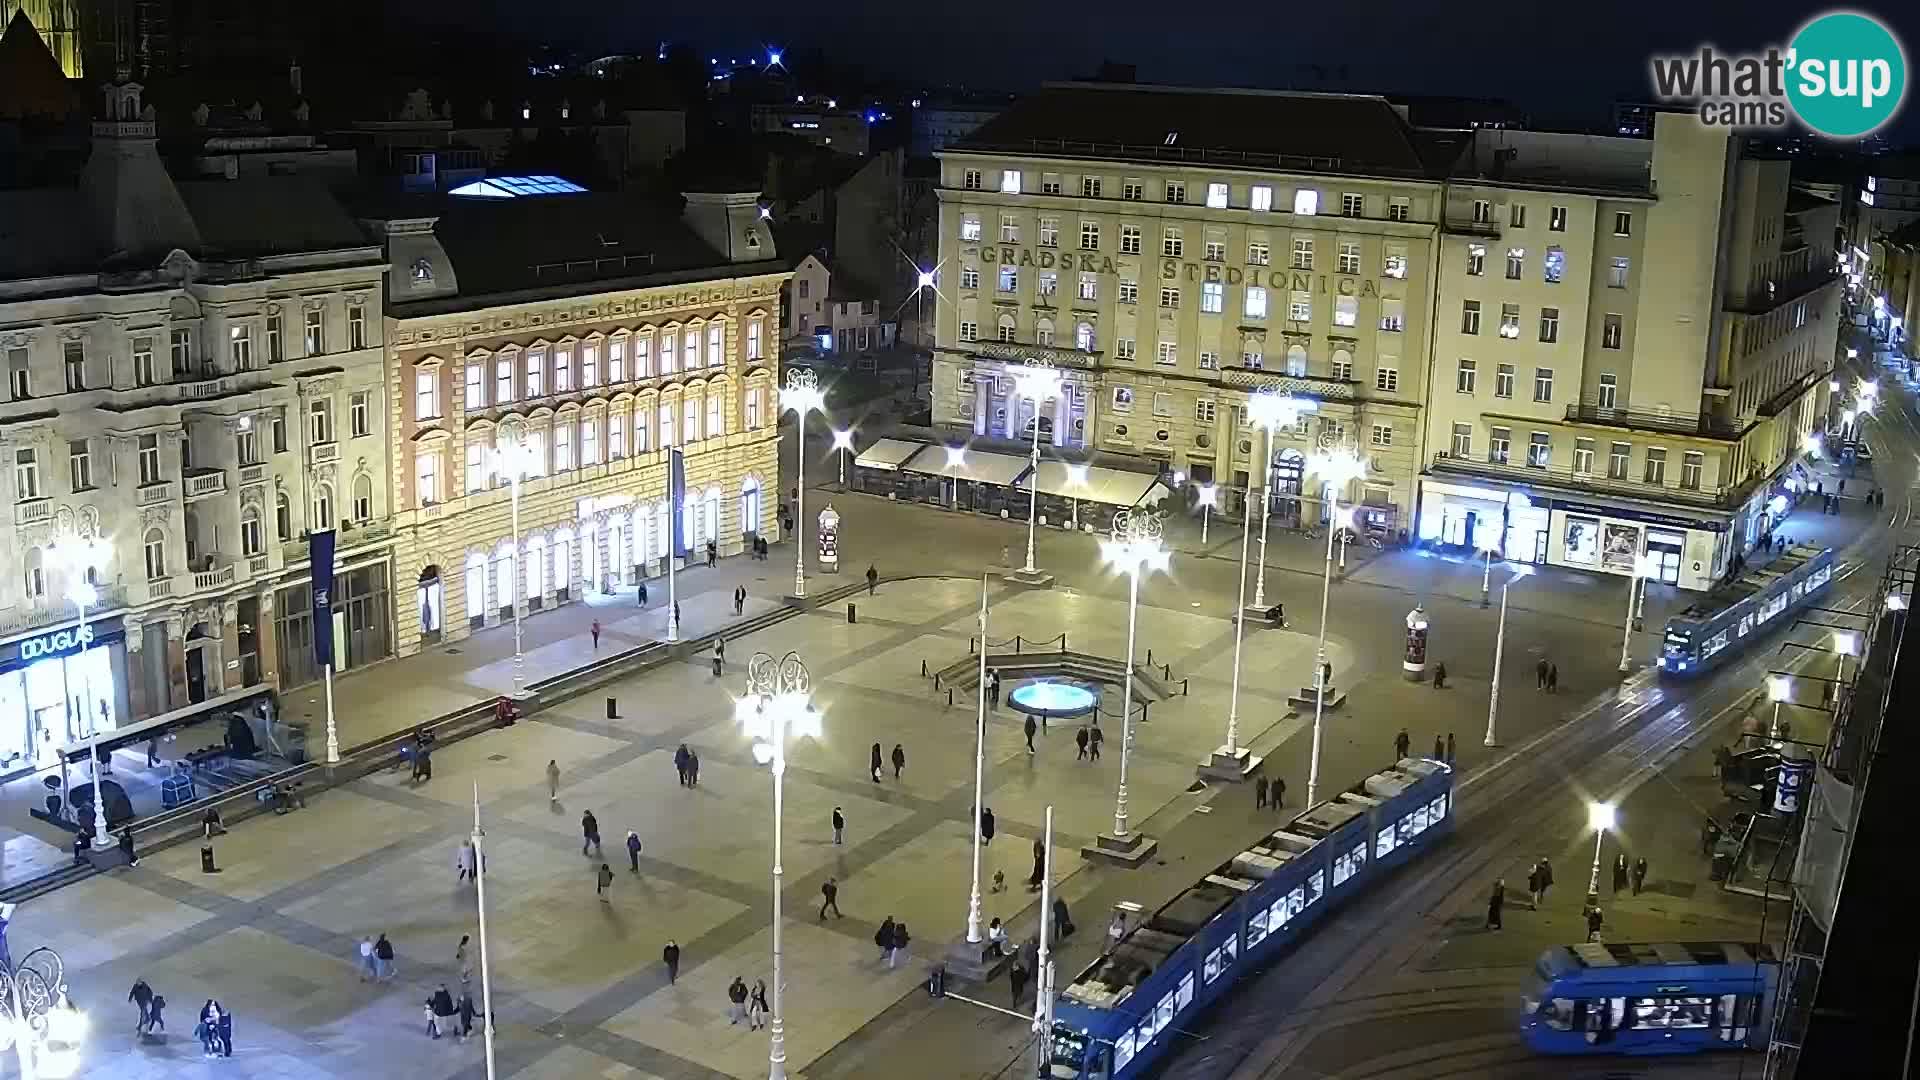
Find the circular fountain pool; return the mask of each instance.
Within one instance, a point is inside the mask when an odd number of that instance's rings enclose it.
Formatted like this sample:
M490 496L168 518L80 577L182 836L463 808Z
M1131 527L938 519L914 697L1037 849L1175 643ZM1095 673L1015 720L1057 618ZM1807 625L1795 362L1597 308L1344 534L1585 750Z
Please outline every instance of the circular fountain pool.
M1012 708L1022 713L1051 718L1070 718L1093 712L1098 705L1099 695L1095 689L1075 683L1040 680L1019 685L1009 692L1008 701Z

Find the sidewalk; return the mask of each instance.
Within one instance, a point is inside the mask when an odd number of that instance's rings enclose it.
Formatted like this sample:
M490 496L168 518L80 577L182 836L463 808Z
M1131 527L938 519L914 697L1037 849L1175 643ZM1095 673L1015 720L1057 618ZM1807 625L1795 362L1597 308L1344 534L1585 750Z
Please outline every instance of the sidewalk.
M510 621L447 644L430 646L413 656L383 661L335 676L334 693L337 736L342 749L396 732L411 723L513 690L514 629ZM612 652L666 638L668 588L665 577L648 580L649 608L636 609L637 589L629 586L522 618L523 685L582 667L596 656L590 628L596 620L602 624L601 650ZM732 590L743 585L749 590L744 618L780 607L792 587L792 549L782 543L763 562L740 556L723 559L715 570L699 565L676 574L683 641L709 634L737 620L732 609ZM29 810L44 803L43 772L0 784L0 886L23 882L71 861L72 834L30 816ZM308 757L324 756L326 735L324 683L314 683L281 693L282 720L309 725ZM159 810L158 770L147 770L143 745L115 753L112 779L124 785L139 815ZM219 743L222 733L211 724L201 724L160 745L163 762L176 760L199 748ZM84 767L70 774L74 784L87 783Z

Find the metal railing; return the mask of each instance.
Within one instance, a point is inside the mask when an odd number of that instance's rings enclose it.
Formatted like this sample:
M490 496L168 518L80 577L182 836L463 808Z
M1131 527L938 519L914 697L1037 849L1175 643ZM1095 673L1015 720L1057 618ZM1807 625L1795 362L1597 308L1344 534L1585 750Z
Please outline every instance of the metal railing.
M1600 492L1635 498L1683 503L1708 508L1727 508L1737 505L1751 489L1751 484L1715 487L1689 488L1637 482L1629 478L1614 478L1603 473L1579 472L1564 464L1538 467L1493 462L1474 457L1458 457L1445 450L1434 453L1431 470L1485 477L1532 485L1546 485L1587 492Z
M1717 439L1738 438L1743 427L1736 419L1716 417L1710 414L1681 414L1602 406L1590 399L1566 406L1565 419L1570 422L1592 423L1635 430L1652 431Z

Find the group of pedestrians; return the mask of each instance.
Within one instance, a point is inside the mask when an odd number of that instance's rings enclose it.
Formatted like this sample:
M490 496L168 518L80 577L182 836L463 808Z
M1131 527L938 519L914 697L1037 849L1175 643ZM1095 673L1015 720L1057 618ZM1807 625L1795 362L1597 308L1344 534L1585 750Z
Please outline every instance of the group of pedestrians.
M1536 690L1548 693L1557 693L1558 683L1558 674L1557 663L1551 662L1547 657L1541 657L1536 663Z
M360 965L360 981L390 982L395 975L395 951L386 934L382 933L375 938L363 937L357 947Z
M1455 763L1456 745L1455 735L1450 732L1443 735L1437 732L1434 737L1432 759L1451 765ZM1408 757L1410 751L1411 739L1408 730L1404 726L1396 735L1394 741L1394 760L1397 762Z
M728 988L730 1025L736 1025L744 1018L749 1024L750 1030L757 1030L766 1026L769 1010L764 980L757 980L750 991L741 978L737 975Z
M201 1044L204 1058L231 1057L234 1049L233 1034L234 1020L232 1011L216 999L208 998L198 1014L194 1035ZM132 985L127 999L137 1006L136 1037L143 1040L166 1029L164 1014L167 999L154 991L142 975Z
M1097 723L1081 726L1074 736L1077 748L1076 760L1099 761L1101 756L1101 746L1104 740L1104 733Z
M472 1034L474 1018L480 1015L469 989L464 987L457 1001L443 981L424 1003L427 1036L436 1040L449 1033L456 1034L463 1042Z
M165 1031L165 1026L163 1013L166 1003L165 997L154 992L143 977L138 977L132 986L128 999L136 1004L139 1014L136 1024L136 1036L143 1039L156 1031Z
M1648 862L1643 856L1630 863L1626 854L1622 852L1617 854L1612 867L1612 888L1616 895L1626 891L1630 886L1632 895L1638 896L1642 891L1648 871Z
M1270 807L1277 810L1283 805L1286 783L1283 777L1274 777L1271 781L1263 775L1256 779L1255 789L1257 809Z
M697 752L692 750L683 741L676 750L674 760L679 780L680 786L691 788L698 786L700 762Z
M905 922L897 922L892 915L888 915L876 931L873 941L879 949L888 969L894 968L899 957L905 953L912 939Z
M884 768L881 743L873 742L870 749L870 776L873 783L881 784ZM896 743L891 752L890 759L895 780L899 780L907 762L907 757L902 744Z

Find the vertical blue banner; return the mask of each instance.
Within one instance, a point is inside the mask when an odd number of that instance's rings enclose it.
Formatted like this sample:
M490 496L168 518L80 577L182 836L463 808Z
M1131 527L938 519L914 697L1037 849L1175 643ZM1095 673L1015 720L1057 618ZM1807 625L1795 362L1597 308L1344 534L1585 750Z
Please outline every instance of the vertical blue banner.
M332 664L334 655L331 594L334 580L335 543L336 535L333 530L311 532L309 541L313 631L312 638L316 663L323 668Z
M685 539L683 516L686 491L685 463L682 449L675 448L670 451L670 507L671 551L676 558L685 558L689 554Z

